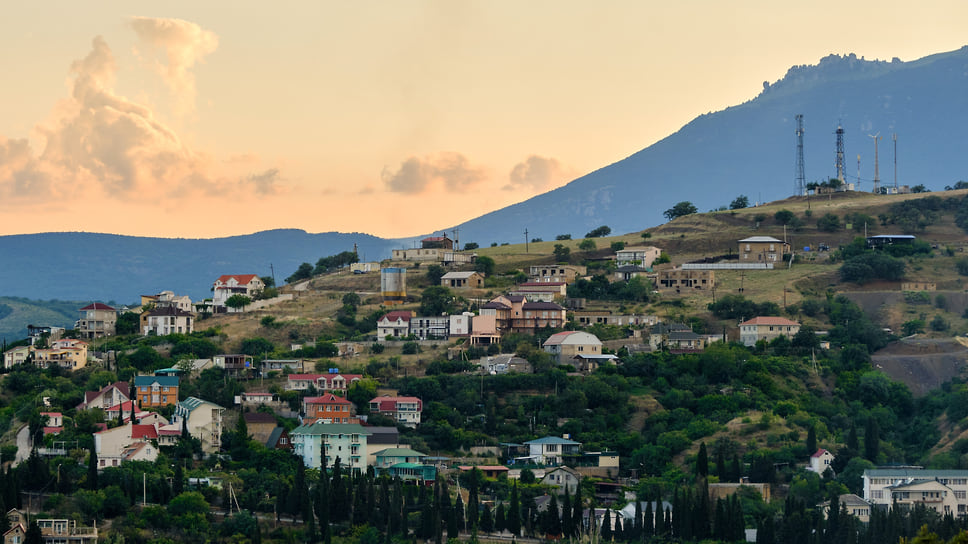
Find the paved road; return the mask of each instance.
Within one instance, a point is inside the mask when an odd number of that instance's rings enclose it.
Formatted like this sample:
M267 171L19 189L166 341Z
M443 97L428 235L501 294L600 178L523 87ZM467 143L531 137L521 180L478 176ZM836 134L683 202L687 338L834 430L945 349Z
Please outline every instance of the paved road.
M16 441L18 450L14 461L11 465L16 466L21 462L27 459L30 451L29 436L29 427L25 424L17 434L17 441Z

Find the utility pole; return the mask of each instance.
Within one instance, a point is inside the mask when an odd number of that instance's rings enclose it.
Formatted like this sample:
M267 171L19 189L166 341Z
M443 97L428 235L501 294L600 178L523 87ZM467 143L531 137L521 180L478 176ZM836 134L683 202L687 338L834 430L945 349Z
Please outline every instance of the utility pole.
M526 253L529 253L529 246L528 229L526 228L524 232L526 245Z

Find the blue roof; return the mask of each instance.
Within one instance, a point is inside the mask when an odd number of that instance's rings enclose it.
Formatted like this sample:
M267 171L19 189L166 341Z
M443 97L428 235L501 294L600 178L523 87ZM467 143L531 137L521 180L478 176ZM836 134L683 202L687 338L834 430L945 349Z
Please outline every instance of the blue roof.
M136 387L149 386L155 383L161 386L171 386L178 387L179 383L179 378L176 376L154 376L150 375L148 376L135 376L134 383Z
M525 442L526 445L530 445L534 444L539 445L548 444L571 445L580 445L580 443L567 439L559 437L547 436L549 437L544 437L534 440Z

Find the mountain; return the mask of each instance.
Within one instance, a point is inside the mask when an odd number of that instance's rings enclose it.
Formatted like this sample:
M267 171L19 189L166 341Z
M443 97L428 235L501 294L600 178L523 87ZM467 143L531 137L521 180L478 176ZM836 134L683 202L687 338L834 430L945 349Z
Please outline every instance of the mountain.
M265 277L274 273L278 285L303 262L315 263L321 257L353 250L355 243L362 260L377 260L388 257L395 243L362 233L325 233L311 234L301 230L280 229L239 236L211 239L167 239L87 233L53 233L0 236L0 255L7 257L0 272L0 295L44 299L115 301L119 304L137 303L141 294L155 294L165 289L188 295L194 300L210 297L211 284L221 275L254 273Z
M724 207L740 194L748 195L751 204L783 198L794 194L796 157L795 115L804 114L804 156L806 183L835 178L835 131L840 124L844 129L847 183L857 183L857 156L862 157L858 190L871 191L874 174L875 141L868 135L879 133L879 167L882 186L894 185L894 156L892 134L897 133L898 185L924 185L935 191L968 177L968 46L914 61L867 61L854 55L825 57L816 65L794 66L775 84L764 83L764 89L755 99L722 111L701 115L673 134L627 158L575 180L562 187L459 225L461 240L486 245L520 239L522 231L549 241L559 234L571 234L575 239L604 224L617 233L633 232L663 223L663 212L681 201L691 201L702 211Z

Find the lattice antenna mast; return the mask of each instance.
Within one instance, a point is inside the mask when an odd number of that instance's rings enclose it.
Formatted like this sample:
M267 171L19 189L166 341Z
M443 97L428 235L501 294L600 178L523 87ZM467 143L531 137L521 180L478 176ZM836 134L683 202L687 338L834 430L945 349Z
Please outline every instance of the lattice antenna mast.
M897 134L893 132L894 154L894 191L896 195L898 193L897 170Z
M836 136L836 167L837 177L842 183L846 183L845 168L844 135L844 129L839 124L835 132Z
M874 135L868 135L874 140L875 146L875 163L873 183L873 193L880 194L879 162L878 155L878 142L881 138L878 133Z
M796 195L801 196L805 193L805 174L803 148L803 136L804 132L803 125L803 114L797 114L796 116L797 156L795 187Z

